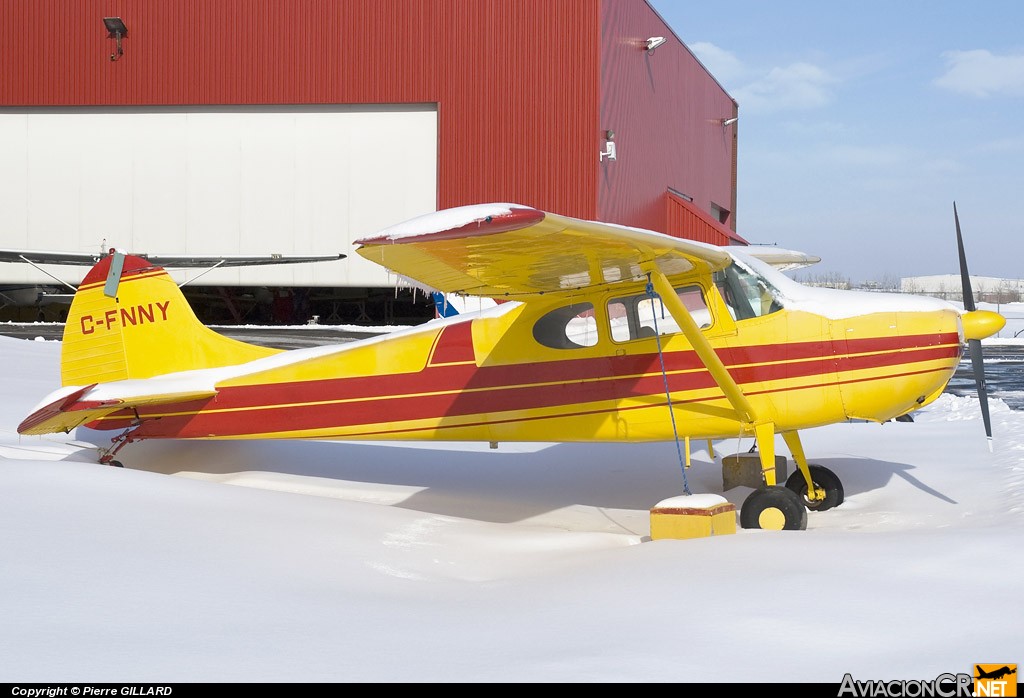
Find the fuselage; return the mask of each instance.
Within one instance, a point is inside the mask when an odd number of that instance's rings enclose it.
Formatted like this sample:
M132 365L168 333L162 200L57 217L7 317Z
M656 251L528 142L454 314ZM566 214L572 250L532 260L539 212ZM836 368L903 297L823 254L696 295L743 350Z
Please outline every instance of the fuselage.
M89 424L96 429L122 429L143 418L132 438L202 438L435 439L459 441L632 441L673 439L674 432L696 438L722 438L749 433L687 339L641 281L577 294L507 303L481 314L436 320L413 329L316 352L302 350L251 362L217 379L215 397L114 413ZM708 341L761 420L772 421L778 431L797 430L852 419L884 421L916 409L939 396L960 361L962 334L958 310L935 299L811 290L740 257L736 275L723 273L677 289Z

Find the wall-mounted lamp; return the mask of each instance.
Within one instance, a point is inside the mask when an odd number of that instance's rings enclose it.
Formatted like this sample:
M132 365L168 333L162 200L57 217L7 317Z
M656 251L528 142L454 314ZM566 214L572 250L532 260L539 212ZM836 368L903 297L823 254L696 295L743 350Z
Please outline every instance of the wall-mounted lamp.
M604 161L606 157L610 161L616 160L616 146L614 141L615 135L614 131L609 129L605 131L604 137L606 141L605 150L599 153L599 161Z
M652 55L656 49L660 46L665 43L666 40L665 37L660 36L656 37L652 37L648 38L644 44L645 48L649 55Z
M123 55L122 38L127 36L127 31L126 26L120 17L107 17L102 20L108 32L108 38L112 38L116 39L116 51L110 55L110 60L114 61Z
M738 117L732 117L730 118L725 118L721 119L721 122L723 129L728 126L734 124L738 121Z

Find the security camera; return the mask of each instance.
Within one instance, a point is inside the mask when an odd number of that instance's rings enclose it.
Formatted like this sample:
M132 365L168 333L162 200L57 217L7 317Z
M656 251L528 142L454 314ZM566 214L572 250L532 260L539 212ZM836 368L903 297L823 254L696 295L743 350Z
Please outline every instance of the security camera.
M658 47L662 45L666 41L665 37L658 36L660 37L652 37L647 39L645 43L646 49L650 54Z

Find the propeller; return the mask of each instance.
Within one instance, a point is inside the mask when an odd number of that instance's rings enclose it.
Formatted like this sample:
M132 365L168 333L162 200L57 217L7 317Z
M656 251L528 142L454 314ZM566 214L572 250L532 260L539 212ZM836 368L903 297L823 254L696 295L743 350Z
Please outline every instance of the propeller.
M987 387L984 372L983 353L980 339L968 339L968 347L986 434L990 451L992 450L992 430L988 402ZM964 308L966 312L971 312L976 310L968 269L956 204L954 200L953 207L956 230Z

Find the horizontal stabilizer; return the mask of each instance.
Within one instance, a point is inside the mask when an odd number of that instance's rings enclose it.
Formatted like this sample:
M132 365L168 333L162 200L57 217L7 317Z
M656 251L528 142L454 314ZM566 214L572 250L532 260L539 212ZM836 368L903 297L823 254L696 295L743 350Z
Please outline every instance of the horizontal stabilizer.
M68 432L79 426L120 410L152 405L177 403L213 397L217 394L216 390L182 392L155 394L103 400L88 400L88 394L98 384L91 384L74 390L38 408L18 426L18 433L25 435L35 435L60 432Z

